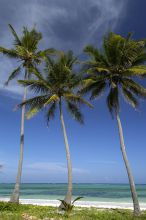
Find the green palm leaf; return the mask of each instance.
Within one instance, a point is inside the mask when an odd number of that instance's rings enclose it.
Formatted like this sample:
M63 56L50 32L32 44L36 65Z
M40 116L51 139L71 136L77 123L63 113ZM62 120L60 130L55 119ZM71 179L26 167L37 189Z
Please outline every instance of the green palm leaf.
M47 125L49 126L50 119L53 119L55 117L56 103L57 102L52 102L54 103L50 104L49 110L48 110L46 115L47 121Z
M73 204L77 201L83 198L85 198L81 196L76 198L75 198L72 203Z
M106 83L103 81L100 82L95 85L97 85L95 89L92 90L90 98L91 100L95 99L95 98L100 96L104 91L106 87Z
M21 45L21 41L18 36L16 32L10 23L9 26L10 30L13 35L15 39L15 45Z
M8 79L5 83L5 85L8 85L10 81L17 77L20 73L21 69L21 64L18 68L14 69L12 73L10 75Z
M64 96L65 99L72 102L77 103L77 104L80 103L84 104L91 108L93 108L93 106L87 101L81 97L81 96L70 93L65 93Z
M124 87L122 88L123 94L126 100L132 107L136 109L138 107L138 103L136 99L130 91L129 91Z
M107 105L109 110L112 115L114 115L112 114L119 111L119 99L118 95L119 91L118 93L118 89L116 86L115 88L111 88L108 96L107 97Z
M136 97L146 98L146 88L145 88L141 85L133 80L128 78L124 78L124 80L122 80L122 84L123 84L125 88L129 89L133 94L134 92L134 95L138 96Z
M29 111L27 111L26 116L27 119L29 119L35 116L40 110L38 107L34 107L34 108L29 109Z
M45 106L49 105L50 103L54 102L54 103L59 101L61 99L55 94L53 95L49 98L45 104Z
M67 101L67 106L68 110L74 119L82 124L84 123L84 119L82 114L79 110L79 109L76 105L71 102Z
M95 47L90 45L83 50L88 54L90 58L86 61L83 62L83 70L85 74L82 81L80 90L79 94L90 95L90 99L94 99L101 95L106 89L108 90L107 101L108 108L111 114L118 112L120 108L119 99L119 93L121 90L125 98L134 108L138 106L138 98L146 98L146 88L139 83L137 79L142 78L146 76L146 68L145 63L146 57L145 42L144 40L136 41L132 39L132 35L130 34L125 38L112 32L104 37L103 43L103 47L101 51Z
M27 108L31 109L35 109L40 108L38 109L44 108L44 106L48 99L48 96L46 95L39 95L41 96L36 96L36 97L29 99L25 101L24 101L18 105L18 107L22 107L24 104Z
M80 85L82 76L80 74L78 75L72 70L73 66L76 62L76 59L71 51L67 52L69 53L64 54L63 52L58 55L59 56L56 60L56 57L46 57L45 61L45 65L44 74L42 74L36 67L29 70L34 72L34 79L24 80L18 80L18 83L23 86L27 88L36 94L41 94L20 104L20 106L26 105L28 109L27 118L29 118L36 114L40 109L47 108L47 113L46 117L48 122L54 117L56 107L60 102L61 100L67 102L67 107L72 116L79 122L83 123L83 117L79 109L80 105L83 104L88 106L92 108L93 106L80 95L76 94L77 89Z
M27 87L25 86L29 87L29 89L34 91L34 93L40 93L40 92L44 93L48 91L48 85L46 85L44 81L38 80L18 80L18 82L19 84L24 86Z
M19 58L19 57L16 50L14 49L8 49L1 47L0 48L0 53L2 53L7 56L11 58L16 58L14 59L18 58Z
M130 72L138 76L145 75L146 75L146 66L138 65L140 66L134 66L128 69L128 72Z

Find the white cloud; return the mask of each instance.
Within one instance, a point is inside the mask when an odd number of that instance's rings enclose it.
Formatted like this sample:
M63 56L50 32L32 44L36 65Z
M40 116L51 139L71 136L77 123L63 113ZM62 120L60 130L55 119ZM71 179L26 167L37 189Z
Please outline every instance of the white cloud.
M30 169L40 171L38 172L42 171L46 172L46 171L51 174L51 173L55 174L54 173L58 174L57 173L61 174L59 173L65 174L67 173L67 169L65 164L64 163L52 162L36 162L38 163L34 163L26 166L25 169ZM77 168L73 168L73 173L76 174L87 174L88 172L88 170Z
M67 170L66 165L65 163L53 162L36 162L28 165L28 164L24 163L23 167L22 178L22 182L60 182L58 183L63 182L61 183L67 182ZM17 172L18 164L14 164L14 162L11 162L11 164L7 163L6 165L2 162L0 163L4 165L4 170L3 168L2 171L0 167L0 174L3 175L1 179L1 175L0 177L0 182L15 182L15 180ZM73 182L85 182L88 177L90 174L89 170L77 167L73 168Z
M38 29L43 33L43 38L42 47L53 47L61 49L67 49L72 48L76 53L80 53L83 47L88 43L96 42L100 42L101 38L104 33L110 29L114 29L119 23L119 18L123 15L127 0L118 0L120 1L112 0L74 0L74 2L70 1L62 0L45 1L37 0L24 0L26 1L19 0L15 0L11 2L7 0L4 1L0 10L1 15L3 19L0 21L1 29L1 34L0 45L3 45L7 47L12 47L12 41L13 39L9 31L7 24L10 23L14 26L18 33L20 34L23 26L31 26L36 23ZM17 64L7 58L0 58L1 74L1 79L0 88L3 89L3 83L7 78L9 74L14 68ZM18 87L15 80L10 86L4 89L17 94L22 94L22 88Z
M119 21L119 16L120 18L121 13L124 13L123 10L125 7L125 1L118 1L118 3L115 2L115 0L105 0L99 1L95 0L91 0L92 7L93 7L97 6L95 7L99 8L100 12L100 16L97 15L97 20L95 17L95 19L91 25L90 25L88 29L90 34L89 33L89 37L88 41L93 39L91 39L95 33L98 34L98 38L102 36L105 32L110 30L111 29L113 30L117 25ZM97 31L100 30L100 33Z

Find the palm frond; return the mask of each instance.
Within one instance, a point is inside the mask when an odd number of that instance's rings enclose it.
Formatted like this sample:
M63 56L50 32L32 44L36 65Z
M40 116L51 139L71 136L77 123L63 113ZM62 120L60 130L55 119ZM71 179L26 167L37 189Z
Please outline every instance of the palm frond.
M54 112L57 104L62 98L67 104L68 109L74 118L83 124L83 117L79 109L80 104L85 104L90 107L94 107L90 103L81 97L81 95L76 94L76 92L82 79L82 75L76 73L73 69L77 59L74 57L73 52L69 52L65 54L64 52L59 52L58 56L53 57L46 55L45 59L45 65L46 63L44 74L39 71L35 65L29 68L29 72L33 73L34 79L22 80L18 80L19 84L23 86L28 86L29 89L36 93L40 93L41 95L28 100L24 102L19 105L21 108L25 104L29 108L28 117L30 117L37 113L40 110L44 108L49 109L47 112L48 121L54 116Z
M79 91L78 93L81 95L85 95L90 93L91 92L93 91L91 90L96 88L96 84L97 84L95 80L93 81L92 82L92 78L91 80L84 80L83 85Z
M134 66L130 68L127 70L129 72L134 74L132 75L141 76L146 75L146 66L142 65L138 65L140 66Z
M1 47L0 48L0 53L1 53L11 58L19 58L19 56L16 50L14 49L8 49Z
M137 66L142 65L145 63L146 57L145 49L138 54L137 55L133 63L133 66Z
M66 93L65 92L64 97L67 101L70 101L76 103L76 104L81 103L86 105L91 108L93 108L93 105L91 104L80 96L72 93Z
M42 75L36 66L33 66L30 71L33 73L34 73L34 74L39 80L44 81L45 84L45 78L44 80L43 73Z
M26 28L28 27L23 27L23 35L21 39L22 44L24 48L26 48L29 52L33 52L36 51L38 43L42 38L42 34L40 32L36 31L35 27L33 27L30 31Z
M46 68L49 68L47 67L52 68L53 68L55 63L55 62L51 57L47 55L45 59L46 64Z
M13 35L15 39L15 45L21 45L21 41L18 36L16 32L10 23L9 26L10 30Z
M65 207L62 207L62 211L63 210L67 212L71 211L73 207L73 205L71 204L69 204L64 200L59 199L59 200L63 205Z
M50 106L48 111L47 112L46 116L47 120L47 124L49 127L49 124L50 120L54 118L55 117L56 103L57 102L53 102Z
M73 51L71 50L69 50L65 56L66 58L66 66L68 66L71 70L72 68L72 66L76 63L78 63L78 58L74 56Z
M138 103L136 99L133 95L126 87L122 87L122 91L125 99L132 107L136 109L138 107Z
M47 48L49 49L46 49L42 51L38 51L37 54L38 56L44 58L45 60L46 56L55 55L56 55L58 51L56 49L52 48Z
M137 97L146 98L146 88L145 88L141 85L133 80L129 78L125 78L122 80L122 84L123 84L125 88L130 89L128 90L135 94Z
M119 112L119 98L118 93L119 95L118 89L116 86L115 88L111 88L109 93L107 97L107 105L110 112L112 116L114 116L112 115L116 112Z
M139 83L134 81L137 78L141 78L146 76L146 68L145 64L146 56L145 45L146 45L144 40L133 40L130 34L125 38L110 31L107 36L104 37L103 44L103 48L101 52L95 47L90 45L86 47L84 51L89 55L90 55L90 59L84 62L83 63L83 72L87 75L83 79L81 84L81 88L79 94L85 95L91 93L90 99L93 99L97 97L107 88L111 88L109 93L107 97L107 103L109 110L112 114L118 112L120 108L119 101L119 92L123 90L126 100L131 103L133 107L137 106L137 97L146 98L146 88Z
M97 85L96 88L93 89L91 93L90 100L92 100L100 96L105 90L106 86L106 82L102 81L96 84Z
M109 72L109 69L104 67L94 67L96 68L92 69L92 71L100 73L101 72Z
M10 81L17 77L20 73L21 69L21 64L20 66L13 70L13 71L8 78L8 79L5 83L5 85L8 85Z
M42 108L34 107L32 108L31 108L25 113L27 114L25 114L27 119L29 119L35 116L41 109Z
M82 124L84 123L84 121L83 116L79 110L79 109L76 105L69 101L67 101L67 106L68 110L71 114L73 118Z
M54 102L58 102L60 99L57 94L55 94L51 96L47 101L44 106L44 107L48 105L53 102L54 104Z
M97 48L96 48L91 45L89 45L84 48L84 52L86 53L96 60L96 61L100 59L100 54Z
M85 198L81 196L76 198L75 198L72 203L73 204L77 201L83 198Z
M49 93L49 89L51 89L47 87L49 86L45 84L44 81L40 80L18 80L18 83L23 86L26 87L27 87L35 93L41 93L39 92L44 93Z
M83 79L81 85L81 87L78 93L82 95L86 95L87 94L92 93L93 90L98 90L98 87L102 87L103 84L103 88L106 83L106 81L109 77L109 75L105 76L107 75L90 75L92 76L87 76L87 78Z
M25 101L24 101L17 106L20 108L25 105L25 106L31 110L32 109L39 109L44 108L44 106L47 100L48 100L48 96L46 95L41 95L43 96L39 96L29 99L28 99Z

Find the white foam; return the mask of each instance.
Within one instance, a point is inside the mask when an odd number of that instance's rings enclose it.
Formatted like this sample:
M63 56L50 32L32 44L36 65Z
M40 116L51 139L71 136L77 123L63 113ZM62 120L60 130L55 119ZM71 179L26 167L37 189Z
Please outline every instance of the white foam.
M75 204L76 207L84 207L91 208L89 207L102 208L109 209L113 208L124 209L133 209L133 204L131 203L113 202L109 202L91 201L77 201ZM20 199L20 203L23 204L29 204L43 206L49 206L58 207L60 203L58 200L54 200L36 199ZM146 203L140 203L141 210L146 210ZM5 202L9 201L9 198L0 198L0 201L5 201Z

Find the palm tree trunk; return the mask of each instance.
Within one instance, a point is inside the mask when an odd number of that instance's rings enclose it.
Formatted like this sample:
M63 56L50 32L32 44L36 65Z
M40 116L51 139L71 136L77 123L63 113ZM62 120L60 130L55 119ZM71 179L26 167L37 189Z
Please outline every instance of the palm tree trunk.
M121 123L120 118L117 112L116 117L118 125L119 134L121 149L123 157L127 172L129 180L129 181L131 192L133 202L134 212L135 215L140 215L141 211L140 213L140 208L137 194L135 185L134 180L131 169L129 163L125 147L124 140L123 132Z
M21 123L21 128L20 145L20 156L19 161L17 174L15 186L12 194L10 200L10 202L17 203L19 203L20 186L21 181L22 169L23 161L24 145L24 128L25 112L25 106L24 104L22 108ZM25 86L24 90L24 94L23 101L27 100L26 99L27 93L27 89Z
M68 188L67 193L64 199L64 200L67 204L71 204L72 194L72 166L70 152L68 141L67 136L65 125L62 111L62 106L61 101L60 99L59 105L60 115L60 119L62 127L64 138L64 139L66 150L67 165L68 169ZM61 204L60 208L62 206Z

